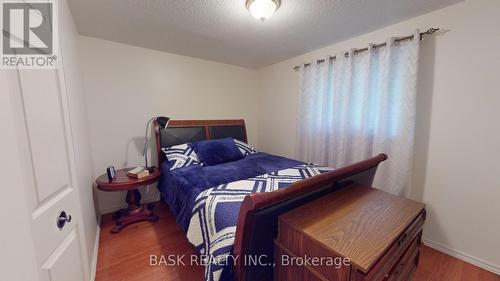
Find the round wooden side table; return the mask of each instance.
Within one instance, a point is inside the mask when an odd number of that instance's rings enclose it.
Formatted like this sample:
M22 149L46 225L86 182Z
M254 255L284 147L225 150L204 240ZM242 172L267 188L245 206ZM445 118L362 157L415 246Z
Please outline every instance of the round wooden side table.
M159 218L153 212L154 204L141 204L141 195L138 189L140 187L146 186L159 180L161 172L157 167L146 177L139 179L132 178L127 176L127 172L134 168L127 168L116 171L116 177L110 181L105 173L96 179L97 188L103 191L112 192L123 191L127 191L126 200L128 207L117 211L114 215L116 222L115 226L111 230L112 233L118 233L128 225L136 222L143 221L156 222Z

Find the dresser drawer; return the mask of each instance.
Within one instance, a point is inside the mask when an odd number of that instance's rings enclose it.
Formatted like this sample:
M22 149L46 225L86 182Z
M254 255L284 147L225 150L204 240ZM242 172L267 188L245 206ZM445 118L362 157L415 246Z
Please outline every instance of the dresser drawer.
M412 244L412 242L417 242L418 246L420 239L416 239L421 233L425 220L425 212L423 210L413 222L399 237L396 241L378 261L368 273L366 274L360 271L358 273L354 280L359 281L377 281L388 280L386 279L391 273L391 272L395 267L404 254Z
M275 240L275 263L274 280L283 280L306 281L328 281L329 279L321 275L317 270L312 267L308 266L288 265L284 265L282 260L282 256L297 257L289 251L282 245ZM347 280L348 276L337 275L331 280Z
M279 232L278 237L275 241L275 261L278 266L285 267L281 261L283 255L290 257L297 257L304 258L309 257L320 258L327 258L339 260L344 258L333 253L323 245L314 241L311 237L307 236L283 223L279 222L278 228ZM315 265L304 266L304 268L323 278L322 280L349 280L350 272L351 268L350 264L337 266L327 266L325 261L323 263ZM280 255L277 257L278 249L279 248ZM278 279L281 280L294 280L292 279Z
M425 219L425 205L402 197L395 196L374 188L357 185L353 185L322 197L305 205L281 215L278 222L278 233L275 243L275 280L299 280L372 281L392 281L407 280L417 265L421 232ZM343 260L339 267L320 263L310 263L294 266L287 262L289 257L302 258L311 257L322 260L332 259Z
M401 259L397 263L388 275L384 280L387 281L399 281L408 280L413 271L415 270L418 264L419 251L419 247L421 239L421 232L410 245Z

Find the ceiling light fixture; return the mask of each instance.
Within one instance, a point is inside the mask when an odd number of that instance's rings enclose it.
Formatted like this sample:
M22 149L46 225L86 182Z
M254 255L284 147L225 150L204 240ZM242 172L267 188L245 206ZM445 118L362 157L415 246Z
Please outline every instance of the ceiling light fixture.
M253 17L262 21L263 21L271 17L274 13L280 6L281 4L281 0L246 0L246 6L248 10L249 10Z

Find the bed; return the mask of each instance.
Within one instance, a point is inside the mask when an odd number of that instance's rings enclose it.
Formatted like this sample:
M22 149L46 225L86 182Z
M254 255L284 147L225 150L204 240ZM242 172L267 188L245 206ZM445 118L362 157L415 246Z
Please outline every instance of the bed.
M185 143L230 138L246 143L247 139L245 120L170 120L167 126L166 118L160 117L155 120L155 132L158 161L162 172L158 187L162 198L169 206L178 223L186 233L190 241L202 255L206 255L209 244L203 244L211 229L231 229L232 232L217 236L220 243L226 243L225 247L217 248L217 254L230 251L232 260L224 264L217 264L206 272L206 280L272 280L273 275L274 249L273 241L277 232L277 218L281 214L340 188L356 183L371 185L378 164L388 158L384 154L344 167L328 168L261 152L252 153L239 160L210 166L191 166L170 171L168 162L162 149ZM243 193L242 187L252 186ZM212 222L212 217L218 218L216 222ZM212 202L225 203L217 205ZM260 187L263 182L265 187Z

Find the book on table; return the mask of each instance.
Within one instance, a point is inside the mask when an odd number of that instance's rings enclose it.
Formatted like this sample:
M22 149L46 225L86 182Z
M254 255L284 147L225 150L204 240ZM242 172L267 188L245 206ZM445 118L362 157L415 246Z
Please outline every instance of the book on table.
M149 171L143 167L141 166L139 167L137 167L129 171L128 172L127 174L129 177L138 179L143 178L149 175Z

